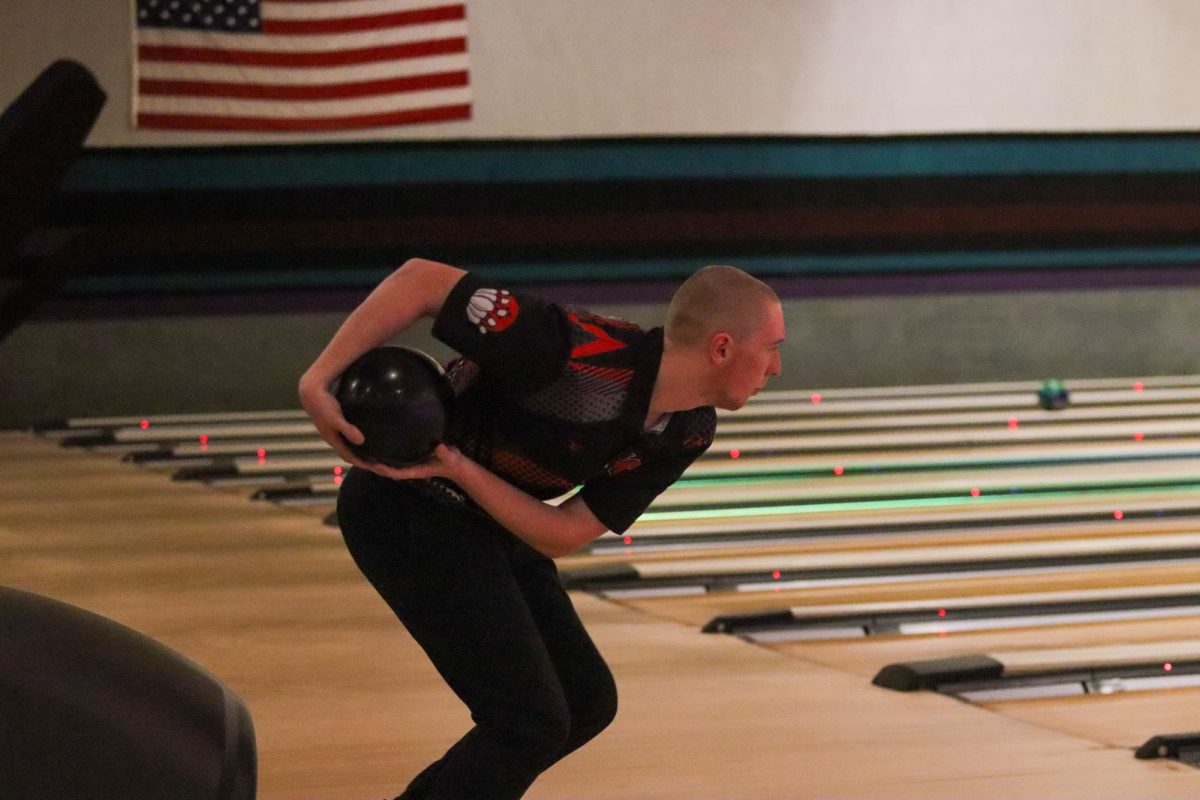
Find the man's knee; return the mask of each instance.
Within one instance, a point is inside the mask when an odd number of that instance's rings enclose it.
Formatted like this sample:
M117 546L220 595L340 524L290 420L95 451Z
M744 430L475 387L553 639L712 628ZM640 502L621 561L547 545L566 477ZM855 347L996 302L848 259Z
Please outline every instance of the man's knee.
M523 758L529 763L551 763L562 750L572 733L572 713L565 699L560 697L527 706L517 715L502 724L500 734L509 740L510 745L521 751Z
M618 708L618 697L617 688L611 674L606 671L606 677L586 697L584 703L578 703L571 711L571 728L569 746L574 749L598 735L614 721Z

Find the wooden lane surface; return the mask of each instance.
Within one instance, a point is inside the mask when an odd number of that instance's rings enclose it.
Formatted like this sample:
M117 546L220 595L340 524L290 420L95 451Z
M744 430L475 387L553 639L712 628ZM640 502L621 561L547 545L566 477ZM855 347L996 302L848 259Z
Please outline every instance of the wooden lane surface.
M1140 552L1154 551L1160 561L1175 555L1182 559L1195 561L1200 544L1200 532L1065 539L1016 543L991 543L928 547L896 547L860 552L811 553L763 556L747 556L737 553L706 559L687 558L669 561L631 563L641 579L685 579L709 575L742 577L760 584L764 574L777 570L781 572L875 568L886 570L888 575L903 575L913 565L940 565L943 572L977 571L989 563L1019 559L1059 559L1062 563L1046 567L1052 569L1068 569L1077 565L1079 560L1092 556L1102 556L1111 562L1128 563ZM786 586L792 579L785 575L781 578Z
M558 559L560 569L570 569L621 563L651 563L689 559L756 556L764 557L837 552L859 552L880 549L963 545L985 543L1014 543L1049 541L1063 539L1094 539L1113 536L1149 535L1200 531L1200 518L1164 518L1159 519L1107 520L1103 522L1051 523L1031 525L965 527L942 530L888 533L841 534L800 539L689 548L685 551L675 549L620 552L594 554L583 552Z
M685 477L734 477L747 474L795 471L817 471L830 472L839 465L845 470L883 468L896 469L937 466L965 468L984 462L1003 460L1031 463L1053 459L1060 463L1068 459L1084 461L1090 458L1133 459L1144 456L1165 457L1175 454L1200 452L1200 437L1179 437L1169 439L1090 442L1082 441L1055 443L1051 450L1044 444L1017 444L986 447L954 447L905 451L881 451L825 452L791 455L753 455L734 459L717 451L719 458L695 462L685 473Z
M853 640L774 643L763 645L779 652L870 678L885 666L890 664L975 654L998 654L1020 650L1025 663L1036 661L1036 651L1052 652L1065 649L1146 644L1175 641L1193 643L1200 628L1200 616L1146 621L1129 621L1068 625L1037 626L999 631L975 631L942 635L880 636Z
M751 398L747 408L777 405L806 408L818 413L832 407L860 402L896 403L906 401L969 404L973 402L998 402L1027 403L1038 387L1036 380L986 383L790 390L766 390ZM1074 397L1098 395L1097 400L1108 401L1126 399L1148 401L1158 398L1182 399L1196 396L1195 387L1200 387L1200 376L1160 376L1147 378L1073 379L1069 381ZM200 424L233 421L288 420L306 419L304 412L294 407L258 411L82 417L65 420L61 430L72 428L103 428L135 426L144 419L155 424ZM825 409L820 408L820 400L813 402L815 396L826 402ZM732 412L718 411L721 416Z
M1194 412L1200 391L1192 391L1186 403L1136 403L1055 410L1039 409L1034 402L1020 407L981 411L960 410L944 402L942 408L916 413L901 413L905 409L870 408L856 415L849 409L838 415L823 414L810 406L751 407L723 417L718 426L719 439L774 432L787 432L796 438L833 432L897 430L944 431L960 429L968 432L1006 426L1012 418L1023 424L1067 425L1133 422L1187 418ZM161 423L148 421L106 429L112 439L120 443L151 442L191 442L204 435L211 441L260 438L269 439L308 440L316 447L323 444L306 416L295 418L264 419L251 421L219 420L196 423Z
M1200 688L1182 688L1162 691L1121 693L1083 698L1064 698L1008 701L1000 703L982 703L984 707L1011 718L1090 739L1116 747L1137 748L1153 735L1192 732L1200 729Z
M955 410L950 400L938 400L941 408L921 413L901 413L904 409L864 408L858 413L850 407L832 415L810 404L756 404L737 412L737 416L725 414L719 424L714 449L741 448L755 452L770 449L831 447L833 443L862 449L866 441L879 447L949 445L971 442L999 444L1025 439L1044 440L1131 436L1141 429L1148 436L1195 433L1194 411L1200 390L1189 390L1186 403L1144 402L1144 398L1130 396L1131 403L1051 411L1033 407L1003 408L986 412ZM174 443L176 449L206 441L203 451L230 440L259 441L266 447L289 449L302 448L320 452L328 450L305 417L294 412L285 417L241 420L234 416L193 423L151 421L147 419L127 425L103 429L112 441L125 445Z
M719 426L711 449L701 459L724 457L734 448L748 455L793 450L804 452L927 449L961 446L994 447L1040 443L1062 443L1129 439L1140 433L1149 438L1200 434L1200 425L1183 410L1161 420L1131 412L1126 419L1088 421L1085 417L1044 416L1054 412L1021 412L966 426L939 425L934 418L929 426L917 428L898 427L883 417L867 430L836 432L840 426L812 425L812 433L788 433L793 424L786 419L763 422L744 432L742 423ZM175 452L194 454L196 449L183 446L206 437L209 448L200 447L201 452L217 452L216 445L238 441L243 448L326 453L329 446L314 434L309 423L296 422L258 425L183 426L115 429L112 433L116 449L172 445Z
M690 477L728 477L761 472L816 471L831 472L836 465L845 469L904 468L936 466L963 467L998 461L1034 463L1052 458L1059 462L1074 460L1159 457L1200 453L1200 438L1175 435L1170 438L1099 442L1077 441L1056 443L1049 453L1045 444L999 444L987 447L922 448L914 451L863 451L785 455L758 454L734 459L718 448L710 452L713 457L703 459L691 465L685 474ZM230 457L241 473L250 474L289 470L324 473L346 464L331 451L318 452L305 440L282 440L271 444L267 463L260 464L256 454L259 446L246 443L188 443L172 446L171 451L178 459ZM148 463L152 469L173 469L177 466L169 460Z
M1120 490L1093 496L1048 498L1021 494L998 496L991 498L947 498L945 503L932 507L920 505L859 509L824 509L818 505L813 509L763 507L766 512L735 516L699 511L683 515L674 511L648 512L626 532L628 536L648 538L684 534L719 534L779 530L826 530L835 526L843 528L870 528L888 524L901 524L913 526L953 523L968 524L999 521L1015 524L1034 518L1051 518L1083 513L1111 513L1115 510L1158 512L1181 508L1194 509L1200 496L1196 491L1168 490L1138 491Z
M949 428L984 428L1006 425L1015 418L1020 425L1035 424L1089 423L1185 419L1194 414L1200 392L1192 392L1185 403L1137 403L1084 407L1076 405L1061 410L1045 410L1030 402L1011 407L975 411L966 404L956 407L944 402L928 409L874 410L870 413L818 416L802 413L812 408L796 407L779 407L775 415L756 415L753 410L743 409L721 419L717 431L722 437L775 432L802 435L806 433L893 430L903 429L934 430Z
M674 506L723 505L741 503L825 502L883 497L900 499L948 494L958 494L969 499L972 488L987 493L1010 491L1058 490L1068 492L1108 486L1123 481L1127 485L1193 481L1200 486L1200 458L1136 461L1115 465L1110 463L1062 465L1056 464L994 469L952 469L889 473L885 475L868 474L763 478L679 483L659 495L652 507L660 510Z
M1038 380L1018 381L1000 381L945 384L930 384L787 390L772 390L761 393L756 398L770 397L775 400L796 401L808 399L814 391L829 399L907 397L912 396L978 394L989 394L1015 392L1036 392L1040 385ZM1200 375L1164 375L1160 376L1134 376L1095 378L1061 378L1069 387L1076 390L1136 390L1139 385L1145 391L1162 388L1200 386Z
M659 507L670 503L670 497L697 492L692 483L704 478L704 491L721 488L710 481L729 481L726 491L741 491L742 482L780 486L785 480L815 488L817 481L834 479L829 488L840 490L896 480L911 481L913 490L934 480L965 490L1004 481L1010 484L1040 475L1048 476L1042 484L1059 476L1094 475L1093 482L1120 470L1148 477L1149 469L1183 469L1184 456L1200 456L1200 438L1165 441L1070 443L1054 446L1000 448L990 453L971 448L905 453L871 453L850 455L825 453L795 457L763 456L701 460L688 467L683 481L672 486L667 497L657 500ZM267 459L242 455L230 459L232 469L241 479L269 487L277 477L286 476L296 485L307 486L324 505L331 506L339 486L336 477L349 467L334 456L288 455L273 446ZM141 464L152 469L175 471L188 465L182 458L179 462L161 461ZM805 474L780 475L789 471Z
M729 497L725 499L751 498L757 490L752 487L709 488L701 487L671 489L651 505L649 512L626 533L632 536L657 536L692 531L718 533L737 530L811 528L832 524L868 526L898 519L908 523L939 522L947 519L976 520L1007 516L1012 518L1056 512L1111 511L1120 508L1167 509L1189 504L1200 505L1200 492L1194 487L1091 489L1087 496L1043 498L1034 493L993 494L973 498L969 490L987 485L984 470L949 473L939 482L940 491L959 490L963 497L939 497L928 500L915 499L866 510L847 508L828 510L824 503L770 514L772 506L798 506L805 498L789 496L781 489L774 490L775 498L762 500L762 510L742 516L710 514L715 519L706 525L704 508L671 508L673 502L697 503L719 491ZM894 474L883 477L799 478L794 484L807 492L819 483L841 493L840 498L827 498L830 502L868 502L853 487L865 488L868 482L878 488L911 486L908 475ZM294 508L308 508L310 514L329 514L337 501L334 486L324 496ZM1073 466L1040 467L1044 482L1068 481ZM1076 465L1099 481L1122 466L1112 464ZM1020 470L1008 470L1008 474L1019 480ZM1178 470L1168 460L1163 461L1169 469ZM929 480L918 472L915 480ZM228 491L246 491L231 486Z
M1151 438L1179 435L1196 435L1200 427L1195 420L1131 420L1114 423L1060 421L1051 425L1028 425L1020 422L1015 428L1003 420L992 425L963 428L931 428L922 430L877 431L862 433L839 433L800 435L720 435L704 458L725 457L733 449L739 450L743 456L781 451L820 452L846 452L874 450L918 450L927 448L964 446L977 447L1042 444L1053 445L1073 441L1083 442L1107 439L1115 441L1134 438L1139 434Z
M414 645L350 563L335 535L307 516L184 485L97 456L63 451L29 438L0 434L0 554L5 583L81 605L151 635L210 669L248 702L259 738L260 798L293 800L389 796L460 734L470 722ZM747 645L731 637L706 637L691 629L581 595L576 603L617 675L624 707L614 727L540 780L528 797L591 800L700 797L959 798L972 795L1000 798L1194 797L1196 773L1169 763L1137 761L1125 750L1029 725L942 697L900 695L871 687L855 675ZM104 500L115 491L126 503Z
M99 456L57 450L44 443L0 435L0 554L5 584L61 599L127 624L188 656L222 679L245 699L254 719L259 743L260 798L375 796L401 788L383 772L385 760L401 771L414 771L470 723L411 640L397 633L399 626L352 565L337 536L315 520L198 487L182 485ZM372 779L357 776L363 760L376 765Z
M959 390L951 393L941 393L916 386L906 393L887 396L832 396L829 392L817 391L797 394L794 390L773 391L760 393L742 409L735 411L717 410L720 418L737 415L761 416L768 415L809 416L866 416L872 414L951 411L977 409L1026 409L1039 407L1038 387L1000 392ZM1092 408L1133 404L1150 406L1197 399L1200 395L1195 386L1144 388L1139 392L1128 383L1123 386L1104 388L1069 388L1070 408Z
M824 530L835 527L850 530L857 528L870 529L885 525L907 526L1009 522L1084 514L1111 514L1120 509L1124 514L1135 511L1166 512L1200 509L1200 484L1193 486L1100 490L1074 496L1047 496L1031 493L994 494L975 498L964 492L962 497L942 497L876 501L851 498L837 502L808 504L784 500L755 507L673 508L653 505L624 535L606 533L597 543L610 547L626 537L636 537L645 542L655 538L697 534L719 537L763 532ZM330 493L326 499L289 506L308 509L311 515L326 515L335 510L336 494Z
M1200 579L1200 564L1168 566L1142 566L1126 568L1099 568L1085 571L998 577L982 577L942 580L935 579L893 584L850 586L830 586L796 590L728 593L718 593L682 598L675 597L624 599L615 602L654 616L699 628L715 617L726 614L746 614L802 606L904 601L920 602L928 600L1003 594L1012 595L1036 592L1085 590L1108 587L1133 587L1195 582Z
M700 545L683 549L649 549L645 552L577 553L558 559L559 569L568 570L607 564L649 564L686 559L709 559L797 555L809 553L840 553L863 552L895 548L976 545L980 543L1010 543L1100 539L1104 537L1189 533L1200 531L1200 518L1180 517L1163 517L1121 521L1054 523L1022 525L999 525L995 527L918 530L898 533L815 536L799 539L704 547Z
M1193 638L1200 629L1195 626L1200 615L1192 615L1190 631L1186 625L1173 629L1184 638L1154 639L1145 642L1131 643L1123 639L1115 643L1099 646L1091 642L1073 646L1000 651L990 654L1003 663L1005 675L1022 675L1087 665L1102 667L1134 665L1158 662L1185 661L1194 662L1200 659L1200 639ZM1171 630L1165 630L1162 635L1171 636Z
M1017 797L1024 783L1039 797L1106 796L1108 791L1122 792L1091 774L1074 777L1086 786L1075 786L1059 772L1064 766L1047 739L1041 748L1033 746L1033 732L1016 728L974 733L963 711L979 710L960 703L952 710L933 695L900 695L871 687L844 683L845 675L806 663L788 680L753 659L732 660L733 653L699 647L695 638L674 630L668 640L676 657L705 659L713 672L701 683L694 682L690 662L667 660L634 668L619 655L611 659L626 698L623 713L670 729L652 748L631 751L615 737L602 737L546 776L530 794L531 798L719 797L930 798L954 796ZM662 649L661 629L641 623L625 631L631 652ZM672 775L673 788L645 776L661 775L664 763L688 763L686 773ZM641 689L642 680L655 685L660 694L634 706L628 695ZM1161 766L1193 787L1196 780L1175 765ZM660 684L660 670L679 676L679 685ZM977 757L976 747L985 747L991 756L1002 753L1001 762ZM594 783L580 786L574 777L592 774ZM1160 789L1146 785L1137 788L1155 797ZM848 708L845 702L862 702L862 707ZM581 604L587 614L594 600Z

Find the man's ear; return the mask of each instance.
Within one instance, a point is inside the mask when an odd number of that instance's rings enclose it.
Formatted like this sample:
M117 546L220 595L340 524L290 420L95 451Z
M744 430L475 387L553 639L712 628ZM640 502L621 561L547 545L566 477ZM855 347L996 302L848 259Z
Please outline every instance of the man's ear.
M729 333L723 332L717 332L710 337L709 342L708 353L710 360L713 364L722 364L732 353L733 338Z

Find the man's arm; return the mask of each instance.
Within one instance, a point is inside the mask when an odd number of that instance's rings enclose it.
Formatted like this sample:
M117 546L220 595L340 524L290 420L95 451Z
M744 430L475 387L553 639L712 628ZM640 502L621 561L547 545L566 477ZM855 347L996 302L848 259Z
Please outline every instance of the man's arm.
M349 452L338 433L359 444L363 434L346 421L329 386L362 353L385 342L424 316L436 317L454 287L465 274L462 270L432 261L413 258L382 282L345 321L322 353L299 381L300 400L322 436L346 462L397 480L442 476L453 480L502 525L546 556L554 557L574 551L607 530L579 498L572 498L556 508L522 491L450 447L440 445L434 457L422 464L402 469L362 461Z
M349 316L317 359L301 377L298 388L300 401L322 437L348 463L371 468L353 455L341 440L339 433L358 444L363 440L361 432L346 420L330 390L334 381L357 357L389 340L421 318L436 316L453 287L465 273L455 267L422 259L411 259L384 280Z
M410 467L400 468L372 465L378 473L398 480L442 477L450 479L471 497L500 524L545 556L553 558L569 554L602 534L607 530L578 495L557 506L545 503L517 488L451 447L440 445L429 461Z

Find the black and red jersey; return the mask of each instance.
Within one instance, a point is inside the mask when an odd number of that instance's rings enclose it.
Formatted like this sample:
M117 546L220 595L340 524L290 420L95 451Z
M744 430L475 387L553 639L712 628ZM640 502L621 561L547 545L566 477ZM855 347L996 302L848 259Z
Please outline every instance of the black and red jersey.
M541 500L556 497L578 486L586 506L611 530L622 533L712 442L717 417L711 406L672 413L651 432L643 428L663 351L663 329L644 330L633 323L562 307L519 292L511 292L468 273L455 285L435 321L433 335L462 354L447 369L457 396L449 442L507 481Z

